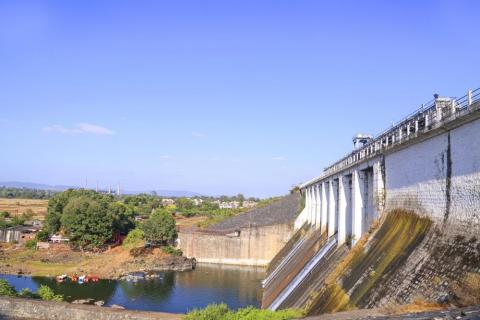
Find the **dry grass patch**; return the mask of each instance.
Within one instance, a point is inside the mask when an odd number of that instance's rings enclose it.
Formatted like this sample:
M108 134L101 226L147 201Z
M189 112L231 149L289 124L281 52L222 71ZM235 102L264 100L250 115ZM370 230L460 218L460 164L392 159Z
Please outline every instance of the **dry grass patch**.
M415 313L421 312L436 311L446 309L447 306L436 303L429 302L419 299L417 299L412 303L404 305L394 305L387 307L382 308L382 311L387 314L394 314Z
M8 199L0 198L0 211L5 211L9 212L13 216L20 215L28 210L32 211L35 219L44 220L47 210L48 204L48 200L30 199Z

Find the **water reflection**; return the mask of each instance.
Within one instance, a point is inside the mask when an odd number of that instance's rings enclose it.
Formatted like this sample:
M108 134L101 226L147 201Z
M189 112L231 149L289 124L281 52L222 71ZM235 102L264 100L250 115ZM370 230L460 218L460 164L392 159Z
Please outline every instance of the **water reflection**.
M150 300L153 302L158 302L167 299L170 295L175 285L175 276L174 272L163 272L158 276L160 277L147 280L143 280L136 282L119 281L119 285L123 292L126 297L131 300L135 300L139 298Z
M218 303L223 302L233 309L251 305L259 307L261 299L261 287L260 282L265 276L264 268L245 267L218 265L199 264L195 270L180 272L159 272L160 277L136 282L101 280L97 283L78 284L69 282L57 283L54 278L38 277L20 277L8 275L0 275L0 278L5 278L19 290L26 288L35 291L40 285L45 284L49 286L58 294L64 295L68 301L91 298L105 301L107 306L114 304L121 305L129 309L183 313L194 308L201 308L211 303Z

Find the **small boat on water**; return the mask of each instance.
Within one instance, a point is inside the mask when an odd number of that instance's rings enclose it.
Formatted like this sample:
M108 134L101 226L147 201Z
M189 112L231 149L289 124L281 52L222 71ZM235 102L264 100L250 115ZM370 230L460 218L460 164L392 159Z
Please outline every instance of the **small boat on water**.
M67 279L67 275L65 274L61 275L60 275L56 277L57 282L62 282L66 280Z
M91 282L97 282L100 280L98 276L87 275L83 275L79 276L75 274L71 276L69 276L65 274L64 274L56 277L57 282L63 282L67 280L69 280L72 282L76 282L80 284Z

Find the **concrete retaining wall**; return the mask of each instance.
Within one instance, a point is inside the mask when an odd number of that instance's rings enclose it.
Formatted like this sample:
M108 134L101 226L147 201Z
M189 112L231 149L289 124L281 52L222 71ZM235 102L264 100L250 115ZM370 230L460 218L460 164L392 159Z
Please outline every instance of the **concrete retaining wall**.
M178 237L178 244L184 255L190 258L195 258L198 262L259 266L266 266L276 254L288 241L293 233L293 224L281 224L276 225L246 228L241 228L238 237L233 233L228 235L224 234L220 234L199 232L179 232Z
M67 303L62 303L28 299L10 298L0 297L0 316L11 318L20 319L25 318L31 320L43 320L47 319L68 320L90 320L94 319L101 320L116 320L120 319L131 320L139 320L143 319L148 320L166 320L181 319L181 315L155 312L146 312L125 310L115 309L107 307L102 307L86 305L78 305Z

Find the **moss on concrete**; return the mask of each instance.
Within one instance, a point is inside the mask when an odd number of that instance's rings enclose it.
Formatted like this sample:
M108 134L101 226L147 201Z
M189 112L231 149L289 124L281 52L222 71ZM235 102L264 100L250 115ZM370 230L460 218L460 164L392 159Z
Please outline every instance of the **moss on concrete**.
M367 243L364 239L358 242L351 252L327 278L326 286L310 304L307 314L316 314L343 311L358 307L364 307L365 303L373 292L379 288L381 283L386 282L396 271L422 241L433 223L430 219L419 216L413 212L401 210L396 210L389 213L380 228Z

